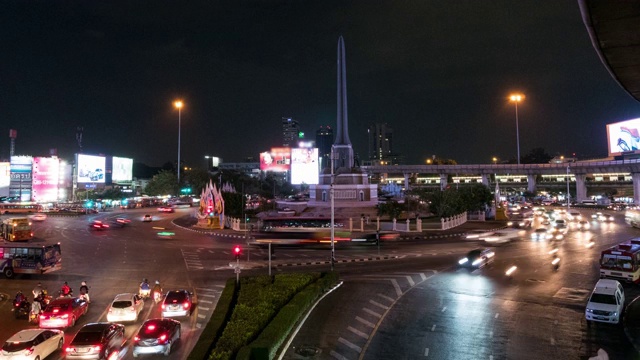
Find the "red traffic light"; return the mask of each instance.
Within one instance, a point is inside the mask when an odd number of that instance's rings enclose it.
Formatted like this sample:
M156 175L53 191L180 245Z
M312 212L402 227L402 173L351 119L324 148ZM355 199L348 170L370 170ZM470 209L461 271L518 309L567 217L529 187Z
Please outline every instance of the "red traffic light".
M238 245L236 245L233 250L235 255L240 255L241 253L241 247Z

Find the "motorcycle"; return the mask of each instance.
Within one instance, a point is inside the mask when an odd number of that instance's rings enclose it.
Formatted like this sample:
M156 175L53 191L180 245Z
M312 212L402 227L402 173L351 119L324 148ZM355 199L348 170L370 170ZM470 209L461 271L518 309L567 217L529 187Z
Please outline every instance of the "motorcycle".
M151 290L148 284L146 283L141 283L139 287L139 296L144 299L148 299L149 298L151 294Z
M59 290L58 294L60 298L66 297L70 298L73 297L73 291L71 288L66 294L61 290Z
M30 323L38 324L39 320L39 317L42 311L42 305L39 306L41 307L35 307L33 304L37 303L36 302L35 300L34 302L31 307L29 314L29 318L28 319Z
M161 301L162 297L162 293L158 291L154 291L153 293L153 297L154 301L156 304Z
M23 318L28 318L29 313L31 306L31 305L27 300L17 301L14 300L13 304L14 306L13 307L14 315L16 319Z

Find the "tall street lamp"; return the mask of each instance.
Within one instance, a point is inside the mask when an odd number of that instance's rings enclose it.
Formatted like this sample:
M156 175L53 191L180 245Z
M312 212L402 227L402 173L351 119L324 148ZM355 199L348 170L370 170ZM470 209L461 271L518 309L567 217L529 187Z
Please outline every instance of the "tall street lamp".
M517 136L517 164L520 165L520 149L519 138L518 117L518 103L524 100L524 95L520 94L514 94L510 95L509 100L515 103L516 126Z
M495 166L497 164L497 160L499 160L495 157L493 157L492 160Z
M180 160L181 140L181 110L183 106L183 102L180 100L178 100L174 102L175 109L176 108L177 108L179 113L179 117L178 136L178 156L177 171L177 175L178 185L180 184L180 180L181 164Z

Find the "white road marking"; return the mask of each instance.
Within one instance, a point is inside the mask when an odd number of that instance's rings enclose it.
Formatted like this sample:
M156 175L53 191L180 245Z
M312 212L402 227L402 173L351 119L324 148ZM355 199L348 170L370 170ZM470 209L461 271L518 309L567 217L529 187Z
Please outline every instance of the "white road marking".
M499 316L499 313L496 313L494 317L496 320Z
M369 300L369 304L370 303L383 309L388 310L389 308L388 306L381 304L373 300Z
M211 304L214 302L207 300L199 300L200 303L206 303ZM201 296L203 295L198 295Z
M411 287L415 286L415 283L411 276L406 276L406 278Z
M493 337L493 331L490 331L489 334L490 337Z
M210 308L206 308L201 306L198 306L198 310L206 311L210 310Z
M343 356L332 350L330 353L330 355L339 360L349 360L349 359Z
M201 297L215 297L215 295L211 294L207 294L199 293L198 296Z
M205 318L206 316L202 314L198 314L198 318Z
M383 294L378 293L377 295L391 302L393 302L396 300L392 298Z
M429 352L429 348L425 348L424 356L427 357L428 357Z
M349 325L347 329L357 335L365 339L368 339L369 337L370 336L365 333L360 331L350 326Z
M375 324L372 323L364 319L357 316L356 315L356 320L365 325L372 328L375 328Z
M555 345L555 340L556 339L552 338L550 340L551 345Z
M196 323L196 326L198 329L202 327L202 324L200 323Z
M401 289L399 285L395 279L392 279L390 280L393 286L396 291L397 296L399 297L403 294Z
M443 308L441 312L445 312L447 308L446 306L444 307Z
M378 318L381 318L382 316L382 315L366 308L363 308L363 311L367 312L369 314Z
M436 327L436 325L434 324L431 329L431 331L435 331Z
M359 354L362 350L362 348L356 345L341 337L337 340L341 343L345 345L353 350L357 351Z
M424 281L427 280L427 276L423 273L418 274L422 277L420 278Z

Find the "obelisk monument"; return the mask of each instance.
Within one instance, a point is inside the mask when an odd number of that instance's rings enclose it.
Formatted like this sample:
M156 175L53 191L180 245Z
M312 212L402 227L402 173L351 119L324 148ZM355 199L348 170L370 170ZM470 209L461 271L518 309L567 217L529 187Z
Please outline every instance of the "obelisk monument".
M337 128L336 137L334 143L334 172L339 168L345 168L350 170L354 164L354 154L348 131L347 95L346 71L345 48L343 36L340 36L338 41L337 56Z

